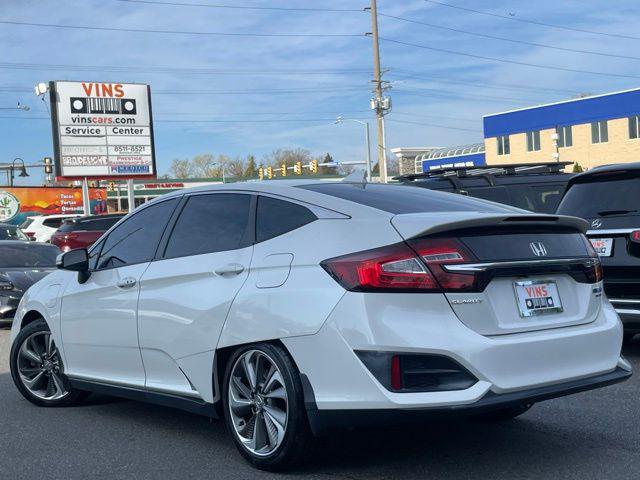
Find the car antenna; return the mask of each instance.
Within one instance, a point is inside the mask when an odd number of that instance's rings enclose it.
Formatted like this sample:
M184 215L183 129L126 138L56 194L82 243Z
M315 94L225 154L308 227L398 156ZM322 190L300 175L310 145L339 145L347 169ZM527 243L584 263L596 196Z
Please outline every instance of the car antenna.
M367 183L367 173L364 169L359 169L353 171L342 179L343 182L358 183L362 183L363 185Z

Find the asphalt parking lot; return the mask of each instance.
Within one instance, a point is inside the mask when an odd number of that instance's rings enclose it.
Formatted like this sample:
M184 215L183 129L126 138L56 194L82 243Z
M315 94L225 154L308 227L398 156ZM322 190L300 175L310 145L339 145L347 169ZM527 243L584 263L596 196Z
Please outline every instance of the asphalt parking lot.
M542 403L516 421L496 424L468 421L425 424L395 429L375 429L344 432L318 442L314 458L302 468L286 476L299 478L364 479L530 479L638 479L640 470L640 377L638 373L628 382L603 389ZM0 478L13 479L213 479L275 478L284 476L252 470L237 454L222 424L199 416L156 406L104 397L94 397L82 408L44 409L33 406L21 397L13 386L7 365L9 329L0 330ZM624 354L640 371L640 340L626 348Z

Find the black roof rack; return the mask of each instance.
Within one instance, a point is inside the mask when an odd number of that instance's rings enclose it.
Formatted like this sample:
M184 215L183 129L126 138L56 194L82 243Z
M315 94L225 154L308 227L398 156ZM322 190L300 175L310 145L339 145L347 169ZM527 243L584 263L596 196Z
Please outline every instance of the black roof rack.
M445 178L453 176L460 178L471 176L482 176L488 178L494 175L537 174L552 173L562 173L565 167L574 163L572 162L540 162L536 163L526 163L477 166L466 166L436 169L422 173L408 174L394 177L395 180L404 181L410 181L419 179L444 177Z

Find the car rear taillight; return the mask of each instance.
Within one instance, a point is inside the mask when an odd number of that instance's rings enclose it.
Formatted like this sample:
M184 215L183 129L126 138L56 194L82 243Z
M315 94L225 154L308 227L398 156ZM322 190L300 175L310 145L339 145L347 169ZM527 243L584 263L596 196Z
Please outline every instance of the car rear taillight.
M460 263L468 263L478 261L472 253L458 240L454 238L424 238L409 240L408 243L426 264L436 279L438 283L444 291L474 291L481 289L479 283L481 278L477 275L467 273L463 274L457 273L452 273L446 270L446 265Z
M633 242L640 243L640 230L635 230L630 233L630 240Z
M383 247L334 258L321 262L321 266L339 283L347 290L364 292L371 291L398 291L413 292L440 291L439 287L431 273L419 259L413 250L403 243L399 243Z
M587 237L583 235L583 239L588 253L594 260L589 267L585 268L584 272L586 279L588 283L595 283L600 282L603 278L603 270L601 262L600 257Z
M23 232L27 237L31 238L35 236L35 232L33 232L23 231Z
M321 265L331 276L347 290L364 292L375 291L395 291L423 293L428 292L457 291L467 291L478 287L474 275L449 273L442 267L448 264L474 261L475 257L456 239L437 239L418 239L334 258L323 261Z

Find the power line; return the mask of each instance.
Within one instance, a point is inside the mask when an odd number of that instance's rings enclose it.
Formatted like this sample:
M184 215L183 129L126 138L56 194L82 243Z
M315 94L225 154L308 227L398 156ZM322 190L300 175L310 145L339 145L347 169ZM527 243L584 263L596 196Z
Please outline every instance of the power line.
M140 29L116 27L102 27L96 26L74 25L51 24L41 23L0 20L0 24L19 26L42 27L48 28L71 29L99 31L138 33L167 34L204 36L254 37L320 37L324 38L331 37L364 37L364 33L358 34L341 34L329 33L325 34L303 33L270 33L236 32L206 32L190 31L168 30Z
M300 75L304 76L311 75L343 75L360 73L370 75L371 69L310 69L288 70L284 69L262 70L243 70L217 69L197 67L161 67L115 66L83 65L28 63L22 63L0 62L0 69L33 70L79 71L125 73L185 74L204 75L250 75L254 76L267 75Z
M191 95L243 95L266 94L295 94L318 93L329 93L345 91L368 91L369 86L336 86L332 87L305 88L293 89L273 89L251 90L154 90L152 95L172 95L176 96ZM11 93L29 93L33 90L16 87L0 87L0 92Z
M424 0L425 2L478 14L530 24L547 27L583 33L627 39L640 40L640 37L631 36L627 35L583 29L555 24L551 24L538 21L514 17L485 11L477 10L461 6L433 0Z
M476 32L433 24L416 20L409 19L391 15L379 13L380 16L410 23L422 25L433 28L490 39L538 47L568 52L595 55L599 56L633 60L640 60L640 57L614 54L609 53L563 47L514 39Z
M417 125L435 128L438 128L454 130L463 131L482 134L483 132L479 130L468 129L464 128L440 125L428 123L399 120L390 119L386 122Z
M301 7L265 7L257 6L235 5L196 3L174 2L165 2L150 0L113 0L126 3L173 6L188 7L199 7L221 9L261 10L268 11L287 11L310 12L363 12L363 9L348 9L326 8L315 7L311 8Z
M429 97L438 96L446 98L464 98L473 100L486 101L486 100L522 104L524 105L532 103L519 98L491 96L478 95L444 91L440 90L424 88L414 87L413 90L393 89L397 94L401 94L419 96L427 96ZM431 92L427 95L421 92Z
M248 120L218 119L154 119L154 123L167 123L190 124L220 124L233 123L231 124L245 123L249 124L254 123L293 123L297 122L312 123L331 123L335 122L335 118L292 119L269 119L265 120L259 119ZM481 131L446 125L397 120L387 120L396 123L411 124L443 129L463 131L477 133L483 133ZM50 121L50 118L46 117L12 116L0 116L0 120L6 119L17 120L31 120Z
M403 41L380 37L380 40L401 45L415 47L452 55L456 55L488 61L518 65L558 71L596 75L623 78L631 78L638 79L640 76L610 73L605 72L591 71L561 67L523 62L494 57L490 57L474 54L427 46Z
M396 69L390 72L394 76L396 71L401 73L399 80L412 79L438 83L456 84L473 86L477 87L495 89L504 89L518 91L524 90L544 92L545 93L556 93L574 95L578 94L581 92L568 90L539 87L535 87L526 85L522 85L502 83L486 83L471 81L466 81L448 78L444 78L421 73L416 73L400 69ZM402 72L407 72L407 74L402 74Z

